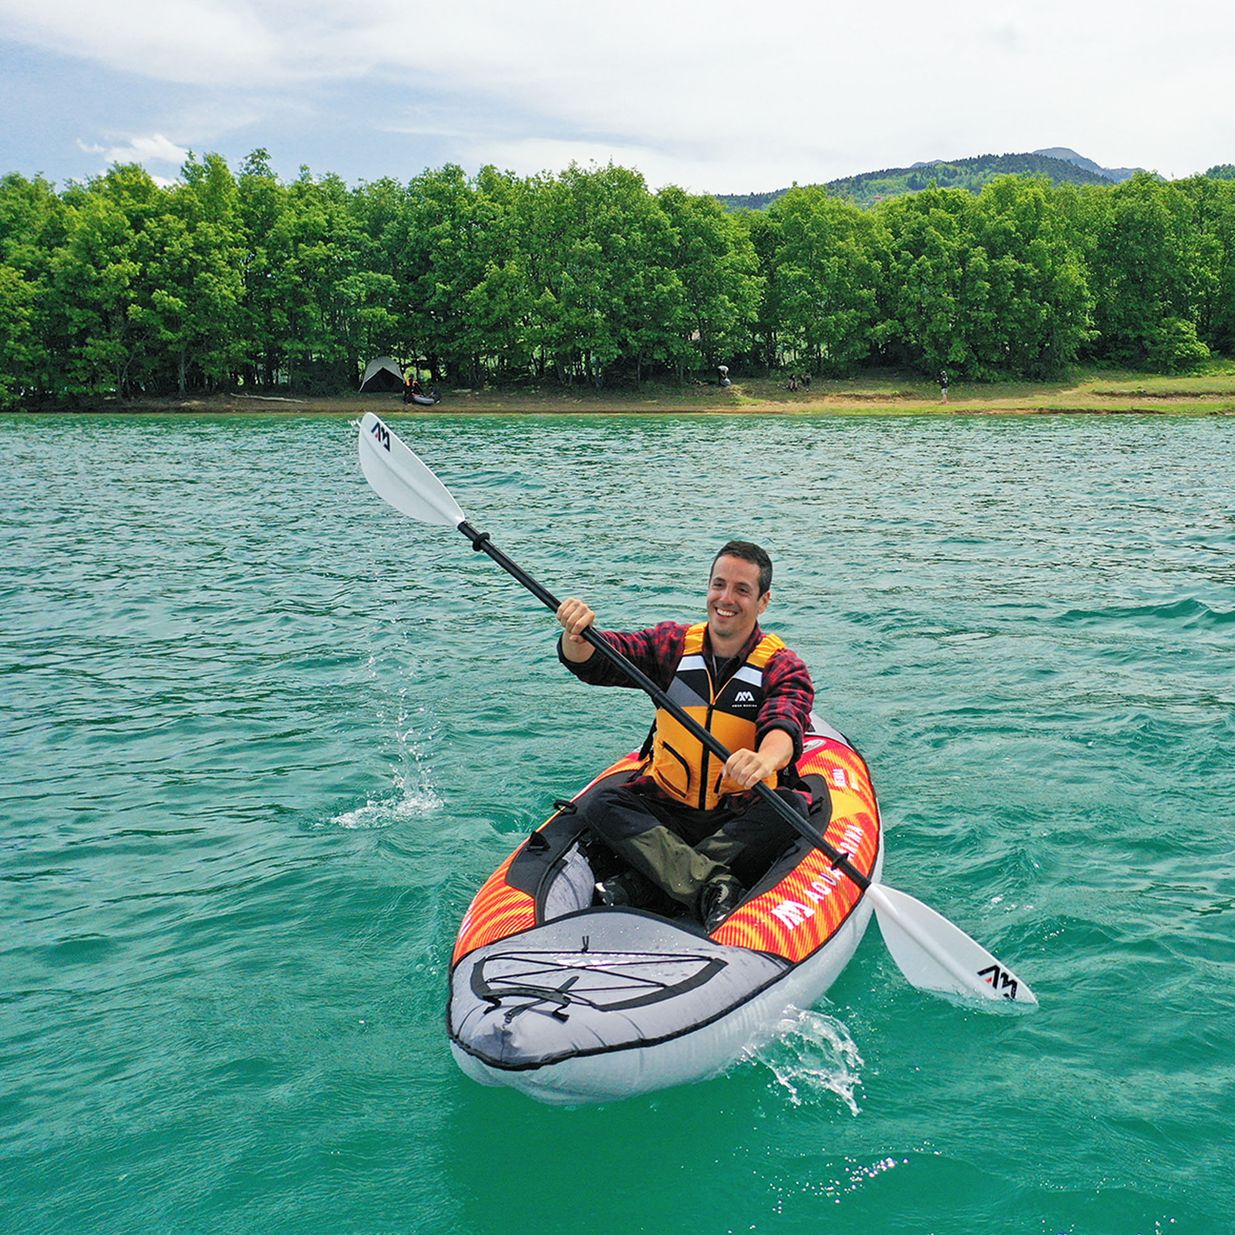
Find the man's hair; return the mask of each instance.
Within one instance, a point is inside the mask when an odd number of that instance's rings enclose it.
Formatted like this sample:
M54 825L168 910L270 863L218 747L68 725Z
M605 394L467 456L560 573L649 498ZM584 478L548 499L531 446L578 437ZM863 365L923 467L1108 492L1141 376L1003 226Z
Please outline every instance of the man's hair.
M759 569L759 595L761 596L770 590L773 574L773 567L770 557L764 549L752 542L737 540L731 540L722 547L713 559L712 570L714 572L717 559L723 556L732 556L755 564Z

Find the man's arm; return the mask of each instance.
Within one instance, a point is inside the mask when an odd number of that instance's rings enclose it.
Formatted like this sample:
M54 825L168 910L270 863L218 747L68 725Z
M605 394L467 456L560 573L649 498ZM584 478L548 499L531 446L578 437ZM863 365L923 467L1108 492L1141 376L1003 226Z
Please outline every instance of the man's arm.
M584 602L572 597L563 602L556 613L564 631L559 643L559 659L581 680L591 685L637 687L629 677L603 657L596 656L594 647L583 638L582 632L594 624L596 614ZM664 622L650 629L633 632L598 631L611 646L663 689L667 687L682 653L687 626L672 622Z
M814 700L814 690L809 671L798 655L787 648L770 658L764 673L764 699L756 720L756 746L761 749L764 741L774 731L784 732L791 741L793 748L791 759L797 759L801 754L803 737L808 727Z

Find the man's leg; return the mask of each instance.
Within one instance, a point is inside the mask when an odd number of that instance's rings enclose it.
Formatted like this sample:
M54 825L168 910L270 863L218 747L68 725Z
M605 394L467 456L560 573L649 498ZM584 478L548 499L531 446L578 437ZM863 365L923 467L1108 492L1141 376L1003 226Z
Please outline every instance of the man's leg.
M675 900L693 910L697 908L700 891L712 878L730 873L721 860L703 854L682 839L670 826L675 820L672 806L638 793L625 783L603 785L580 803L580 820L613 852Z
M697 843L695 849L702 856L734 872L749 888L770 868L777 857L797 839L798 834L781 816L772 805L761 798L755 798L746 810L727 819L718 830ZM777 795L805 819L807 815L806 801L799 792L781 790Z

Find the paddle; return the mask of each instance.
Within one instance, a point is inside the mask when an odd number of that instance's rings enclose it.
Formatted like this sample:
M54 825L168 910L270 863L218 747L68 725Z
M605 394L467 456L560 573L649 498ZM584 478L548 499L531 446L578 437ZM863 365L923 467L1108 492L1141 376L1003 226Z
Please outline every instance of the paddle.
M1028 986L992 955L952 923L910 895L871 880L765 784L759 782L754 790L777 810L786 823L824 853L832 863L870 897L888 949L903 973L914 986L932 991L1026 1004L1038 1003ZM469 539L474 550L483 551L551 610L556 611L560 601L491 543L488 533L478 533L440 479L371 411L360 421L359 454L363 473L380 496L397 510L421 522L454 527ZM590 627L583 632L585 640L680 723L721 760L729 758L729 750L683 711L660 687L610 645L600 634Z

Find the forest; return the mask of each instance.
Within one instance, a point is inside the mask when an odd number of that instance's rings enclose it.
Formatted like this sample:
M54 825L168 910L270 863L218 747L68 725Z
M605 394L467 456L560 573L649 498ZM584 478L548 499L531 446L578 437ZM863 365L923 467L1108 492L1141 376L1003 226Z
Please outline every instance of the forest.
M62 187L14 173L0 179L0 406L68 405L103 396L274 389L320 393L354 391L366 361L385 353L444 386L638 385L644 381L704 381L725 363L734 377L789 368L835 377L878 367L978 381L1053 377L1078 360L1172 373L1235 349L1235 180L1212 174L1169 183L1146 173L1114 185L1053 184L1039 176L1003 175L976 191L932 185L864 208L818 187L791 189L764 210L728 210L716 198L671 187L652 192L638 171L611 164L524 177L486 167L473 177L451 164L404 181L388 178L351 187L332 173L281 180L259 149L233 170L220 155L190 156L175 184L161 185L138 165L116 166L95 179Z

